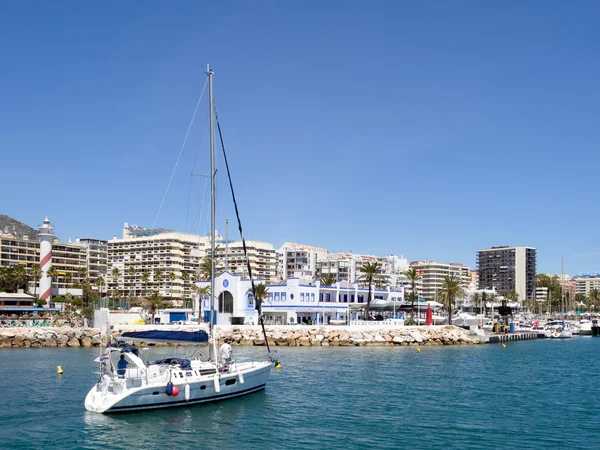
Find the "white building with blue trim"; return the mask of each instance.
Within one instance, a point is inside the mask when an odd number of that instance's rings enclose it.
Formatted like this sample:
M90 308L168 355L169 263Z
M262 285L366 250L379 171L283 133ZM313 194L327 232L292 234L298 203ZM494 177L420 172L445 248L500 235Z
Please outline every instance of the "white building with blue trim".
M268 298L263 302L262 309L267 323L284 325L299 323L329 323L333 320L340 321L347 321L359 315L359 311L351 312L351 305L366 305L368 296L368 288L355 283L337 281L333 286L321 286L320 279L312 280L292 277L281 284L267 284ZM258 324L258 318L250 280L244 279L239 275L224 271L215 278L215 308L217 325L244 324ZM379 289L372 285L372 304L394 302L400 306L404 300L404 287L393 291L389 284L383 289ZM208 321L210 295L204 295L200 305L200 315L204 320ZM210 281L196 281L199 288L210 286ZM264 280L255 280L256 285Z

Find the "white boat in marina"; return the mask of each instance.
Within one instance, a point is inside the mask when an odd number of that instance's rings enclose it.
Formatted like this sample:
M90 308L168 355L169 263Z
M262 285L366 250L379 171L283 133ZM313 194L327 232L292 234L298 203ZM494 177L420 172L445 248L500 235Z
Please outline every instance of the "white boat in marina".
M592 322L588 319L582 319L579 323L580 335L587 335L591 336L592 334Z
M107 348L104 354L97 359L100 364L99 380L85 397L85 408L89 411L103 413L134 411L192 405L240 396L264 389L273 365L272 361L256 362L224 363L213 360L203 361L199 356L192 359L176 358L168 358L151 362L143 361L136 346L124 344ZM149 331L137 333L124 333L122 340L142 339L146 342L184 342L191 343L190 338L207 336L205 331L195 332ZM167 332L172 338L158 340L151 337ZM118 369L118 361L122 358L128 362L126 369ZM131 337L131 335L145 335L146 337Z
M122 333L117 340L118 344L108 345L104 353L96 361L100 364L99 379L86 396L84 403L86 410L99 413L107 413L144 410L190 405L221 400L256 392L265 388L272 367L278 363L271 358L268 340L266 344L270 356L263 361L233 362L229 356L230 348L224 347L217 358L216 339L212 317L214 313L214 296L211 296L209 330L183 331L154 330ZM143 360L136 346L126 342L164 342L182 344L190 346L210 345L209 357L203 357L197 350L188 358L167 358L151 362ZM212 71L208 68L211 164L211 255L215 255L215 216L214 123L215 114L212 93ZM266 338L260 304L257 300L259 320ZM215 266L213 261L210 292L215 292L214 285ZM252 271L248 263L249 276L252 280ZM251 289L255 292L254 282Z

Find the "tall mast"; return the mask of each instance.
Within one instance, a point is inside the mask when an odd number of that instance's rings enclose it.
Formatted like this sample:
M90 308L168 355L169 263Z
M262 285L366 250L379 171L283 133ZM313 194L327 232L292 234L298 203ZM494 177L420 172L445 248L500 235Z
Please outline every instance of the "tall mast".
M213 72L207 64L207 73L209 81L209 113L210 145L210 160L211 182L211 234L210 238L211 244L211 274L210 297L210 319L209 328L211 336L213 336L214 320L214 301L215 285L214 281L215 267L215 233L216 224L215 220L216 214L215 176L214 136L214 115L213 92Z

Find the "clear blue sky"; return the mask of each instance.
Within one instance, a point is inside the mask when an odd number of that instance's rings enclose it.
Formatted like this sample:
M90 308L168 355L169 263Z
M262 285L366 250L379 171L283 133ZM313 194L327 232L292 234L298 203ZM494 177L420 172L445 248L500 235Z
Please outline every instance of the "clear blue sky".
M494 245L530 245L538 248L538 271L560 272L560 255L565 255L566 272L600 270L598 187L600 128L598 118L600 103L600 4L592 1L454 2L357 1L165 2L4 2L0 7L0 110L1 192L0 211L35 227L46 215L55 223L59 238L120 236L124 222L152 226L205 79L203 65L209 62L215 71L215 92L247 237L269 241L277 247L287 240L336 250L376 254L404 254L409 260L430 259L474 265L476 250ZM190 190L190 173L206 171L206 138L200 146L207 107L204 99L156 226L206 232L206 211L202 211L200 225L192 226L203 190L204 180L195 177ZM222 165L219 161L219 230L226 218L234 219Z

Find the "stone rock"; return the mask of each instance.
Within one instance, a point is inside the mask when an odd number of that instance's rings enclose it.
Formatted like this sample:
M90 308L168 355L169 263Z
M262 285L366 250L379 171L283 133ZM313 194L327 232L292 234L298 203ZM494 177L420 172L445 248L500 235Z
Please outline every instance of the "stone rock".
M322 346L330 346L330 344L328 340L324 339L321 343Z
M304 336L303 336L298 339L297 340L298 345L301 346L310 346L310 341L308 337Z
M79 340L74 337L71 337L67 343L67 346L70 347L80 347L80 343ZM32 344L32 348L34 345L35 344Z
M380 335L378 334L377 333L374 337L374 342L379 343L385 343L386 341L386 339Z
M405 341L404 340L402 336L394 336L392 340L393 343L396 344L401 344Z
M366 341L363 339L353 339L352 342L355 346L359 346L364 344Z
M423 342L423 338L419 332L418 331L414 331L410 333L411 338L416 342L418 343L422 343Z
M90 336L84 335L81 340L81 345L84 347L91 347L92 345L92 339Z
M317 334L319 335L315 335L317 336L315 337L317 341L322 342L324 340L325 336L322 334Z

